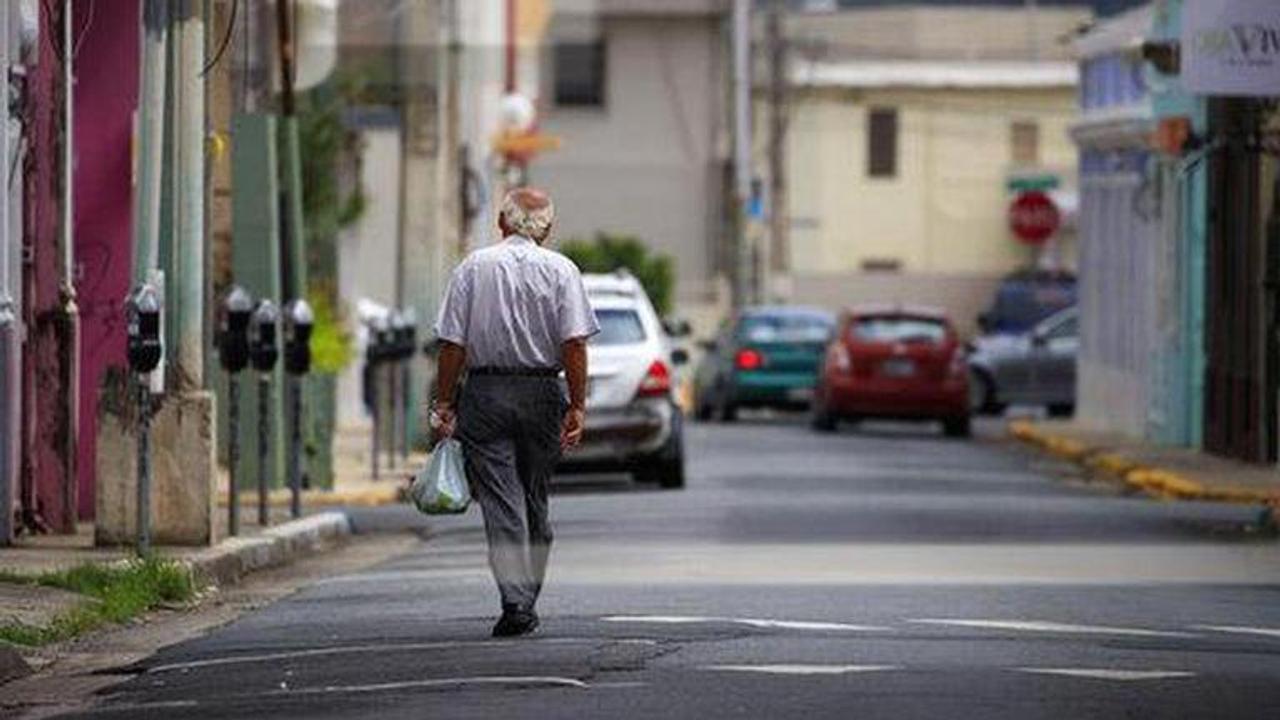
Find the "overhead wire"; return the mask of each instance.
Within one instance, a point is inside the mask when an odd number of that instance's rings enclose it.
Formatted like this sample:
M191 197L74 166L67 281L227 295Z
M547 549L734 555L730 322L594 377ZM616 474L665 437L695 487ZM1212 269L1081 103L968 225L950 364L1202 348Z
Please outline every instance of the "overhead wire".
M208 60L200 72L199 77L204 78L215 67L219 64L228 48L232 39L237 20L239 4L239 0L232 0L230 15L218 48L212 58Z

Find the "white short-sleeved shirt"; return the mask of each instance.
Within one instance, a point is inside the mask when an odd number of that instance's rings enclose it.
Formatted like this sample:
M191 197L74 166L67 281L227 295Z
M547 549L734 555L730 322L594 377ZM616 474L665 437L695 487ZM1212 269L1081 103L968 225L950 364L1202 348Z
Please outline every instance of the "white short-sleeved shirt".
M440 312L435 331L439 339L465 347L470 367L535 368L561 366L561 345L567 340L590 337L599 331L599 324L591 307L578 267L564 255L542 247L525 237L514 235L494 245L473 252L454 270Z

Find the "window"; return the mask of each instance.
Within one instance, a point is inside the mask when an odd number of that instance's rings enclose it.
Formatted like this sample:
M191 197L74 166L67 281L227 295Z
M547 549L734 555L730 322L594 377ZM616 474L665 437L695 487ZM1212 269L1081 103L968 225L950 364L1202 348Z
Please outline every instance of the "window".
M592 42L567 42L556 44L553 50L554 98L556 105L572 107L602 107L605 103L606 48L603 40Z
M870 108L868 115L868 146L867 150L868 164L868 176L874 178L894 178L897 174L898 150L898 111L894 108Z
M1037 123L1028 121L1014 121L1010 127L1011 157L1014 164L1020 166L1034 166L1040 164L1040 138L1039 127Z
M850 330L855 341L870 343L917 343L934 345L943 343L947 337L947 326L942 320L928 318L882 316L858 318Z
M795 314L786 314L750 315L743 318L738 332L742 339L750 343L767 343L824 342L830 337L834 323L833 319L825 315Z
M620 309L616 310L605 309L596 311L596 317L600 326L600 332L590 340L591 345L608 346L632 344L643 342L646 336L644 328L637 313L633 311Z
M1077 338L1079 334L1078 327L1078 318L1074 315L1053 326L1049 327L1045 333L1046 338L1050 341L1064 339L1073 339Z

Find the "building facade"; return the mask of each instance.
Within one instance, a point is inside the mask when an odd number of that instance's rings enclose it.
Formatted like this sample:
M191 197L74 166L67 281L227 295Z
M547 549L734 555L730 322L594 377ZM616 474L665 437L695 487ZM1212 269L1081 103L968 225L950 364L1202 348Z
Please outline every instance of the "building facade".
M863 301L900 301L946 307L966 331L973 331L977 315L990 304L996 284L1009 272L1039 266L1074 267L1075 152L1067 132L1076 116L1077 69L1053 40L1089 17L1086 10L1057 10L1030 17L991 9L911 7L797 15L788 19L792 58L787 132L789 241L784 266L773 284L777 297L836 308ZM1008 208L1023 181L1047 186L1066 222L1044 251L1018 243L1009 228ZM763 94L758 93L757 110L763 116Z
M539 158L531 171L531 183L548 188L559 206L556 235L560 238L589 238L599 232L633 235L656 251L672 255L677 267L677 302L695 312L722 299L717 278L722 272L727 154L726 100L729 86L725 32L725 3L702 0L687 2L611 2L563 4L552 17L542 57L539 97L541 130L560 139L560 148Z

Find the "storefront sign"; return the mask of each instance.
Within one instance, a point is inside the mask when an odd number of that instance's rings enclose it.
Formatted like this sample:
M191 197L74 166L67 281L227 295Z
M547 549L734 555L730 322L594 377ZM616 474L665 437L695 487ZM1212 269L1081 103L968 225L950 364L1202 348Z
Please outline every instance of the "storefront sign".
M1275 0L1189 0L1183 4L1182 62L1184 83L1191 92L1207 95L1226 96L1280 96L1280 3Z
M1039 191L1029 191L1020 194L1011 205L1009 212L1010 228L1019 241L1030 246L1041 246L1061 227L1061 214L1057 206L1046 193Z

